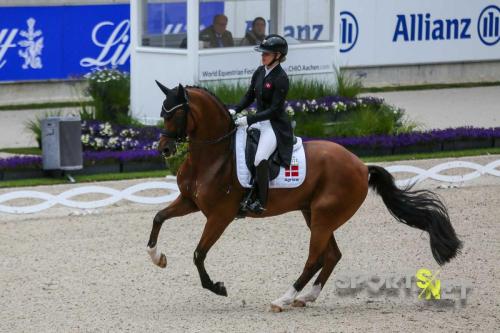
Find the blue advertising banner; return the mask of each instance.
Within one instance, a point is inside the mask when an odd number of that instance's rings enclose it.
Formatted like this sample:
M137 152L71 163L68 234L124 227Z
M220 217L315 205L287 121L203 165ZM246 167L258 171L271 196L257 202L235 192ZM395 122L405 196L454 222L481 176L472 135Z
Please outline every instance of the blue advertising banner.
M130 66L129 62L130 54L129 44L130 26L130 5L88 5L82 6L17 7L0 7L0 81L44 80L49 79L64 79L80 76L88 72L94 67L116 67L122 70L128 71Z
M37 7L0 7L0 81L14 81L60 79L65 79L82 76L97 67L115 67L124 71L130 71L130 6L126 4L104 5L59 6ZM148 5L148 33L159 34L186 33L186 3L153 3ZM224 2L205 2L200 4L200 29L210 25L215 14L224 12Z

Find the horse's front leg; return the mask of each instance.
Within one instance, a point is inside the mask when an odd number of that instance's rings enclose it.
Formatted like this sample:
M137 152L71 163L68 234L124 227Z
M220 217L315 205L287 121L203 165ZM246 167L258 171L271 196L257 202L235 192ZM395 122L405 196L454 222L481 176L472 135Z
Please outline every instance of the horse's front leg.
M202 235L198 245L194 253L194 263L196 266L200 276L202 287L211 291L218 295L227 296L227 292L223 282L218 282L214 283L210 278L204 266L204 261L208 252L225 230L232 220L232 218L221 218L220 216L216 217L213 216L208 218Z
M179 195L174 202L173 202L166 208L158 212L154 218L152 229L147 247L147 251L152 259L153 263L164 269L167 264L166 256L157 249L157 242L158 236L162 225L164 221L171 218L185 215L199 210L197 206L188 198Z

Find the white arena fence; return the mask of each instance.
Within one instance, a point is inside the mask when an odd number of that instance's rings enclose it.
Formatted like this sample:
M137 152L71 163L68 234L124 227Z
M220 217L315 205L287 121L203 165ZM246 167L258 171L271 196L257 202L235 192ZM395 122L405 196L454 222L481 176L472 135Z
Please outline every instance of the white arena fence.
M108 206L123 200L143 204L164 204L172 201L178 196L179 192L176 182L176 177L168 176L165 181L147 182L134 185L122 190L118 190L101 186L85 186L73 188L58 195L54 195L38 191L14 191L0 195L0 213L23 214L40 212L58 204L68 207L82 209L93 209ZM409 165L396 165L385 168L394 175L398 173L410 173L416 176L396 181L398 186L403 187L429 179L449 183L461 183L472 180L485 175L500 177L500 170L496 170L500 165L500 159L483 166L474 162L460 161L455 161L439 164L427 170ZM2 204L15 199L38 199L46 201L30 206L11 206ZM92 201L75 201L70 198L84 194L107 194L108 198ZM135 194L145 190L168 190L168 194L162 196L146 197ZM445 175L440 172L458 168L474 170L460 175Z

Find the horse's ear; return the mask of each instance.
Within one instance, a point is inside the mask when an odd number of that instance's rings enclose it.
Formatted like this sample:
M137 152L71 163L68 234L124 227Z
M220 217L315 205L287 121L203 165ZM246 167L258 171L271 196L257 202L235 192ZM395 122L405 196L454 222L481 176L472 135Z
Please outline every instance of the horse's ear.
M168 94L170 90L159 82L160 81L155 80L155 81L158 86L162 91L165 95L169 95Z
M186 101L187 99L185 88L179 82L179 85L177 89L177 97L179 101Z

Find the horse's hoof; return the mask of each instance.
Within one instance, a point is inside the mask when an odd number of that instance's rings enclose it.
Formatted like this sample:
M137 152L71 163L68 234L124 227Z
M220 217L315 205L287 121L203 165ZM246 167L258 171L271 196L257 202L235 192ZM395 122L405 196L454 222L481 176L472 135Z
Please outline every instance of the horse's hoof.
M228 294L223 282L216 282L214 285L213 291L218 295L222 296L226 296L227 298Z
M167 265L167 259L165 255L165 254L162 253L160 257L160 259L158 263L158 266L162 268L165 268Z
M282 312L283 310L283 308L277 305L273 304L271 304L271 312L276 313Z
M295 299L292 304L292 307L305 307L306 305L307 304L303 301L298 299Z

